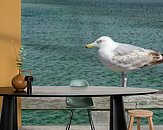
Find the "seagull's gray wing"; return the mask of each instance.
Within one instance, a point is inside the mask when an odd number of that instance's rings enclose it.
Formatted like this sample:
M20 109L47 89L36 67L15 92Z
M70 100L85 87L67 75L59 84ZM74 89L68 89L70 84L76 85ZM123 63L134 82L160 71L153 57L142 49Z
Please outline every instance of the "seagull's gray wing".
M139 47L128 44L125 44L119 43L117 47L114 51L113 62L115 62L115 64L121 67L126 68L129 70L139 69L139 68L153 64L153 62L157 62L162 59L159 58L161 57L160 54L152 50L150 50Z
M121 67L126 68L130 70L138 69L145 66L149 66L151 65L163 63L163 54L159 53L161 52L155 52L157 51L150 50L135 46L127 44L120 44L122 43L118 44L118 46L115 50L115 51L114 55L112 59L115 63L116 64Z
M117 55L113 56L112 60L113 60L116 65L120 67L125 68L128 70L132 70L141 68L142 67L147 65L152 59L147 52L139 51L140 50L137 50L133 51L130 53L123 55L125 54L121 55Z
M115 55L126 55L131 53L135 51L143 51L144 53L145 49L143 48L128 44L118 43L118 45L116 49L113 51L115 51Z

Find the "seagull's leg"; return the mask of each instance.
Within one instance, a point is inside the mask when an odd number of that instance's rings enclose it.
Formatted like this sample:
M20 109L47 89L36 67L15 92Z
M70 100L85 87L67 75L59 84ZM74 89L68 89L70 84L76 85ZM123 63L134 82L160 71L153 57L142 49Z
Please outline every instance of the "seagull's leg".
M122 82L121 80L121 86L123 87L127 87L127 74L124 72L122 72L122 77L121 75L122 80L121 78Z

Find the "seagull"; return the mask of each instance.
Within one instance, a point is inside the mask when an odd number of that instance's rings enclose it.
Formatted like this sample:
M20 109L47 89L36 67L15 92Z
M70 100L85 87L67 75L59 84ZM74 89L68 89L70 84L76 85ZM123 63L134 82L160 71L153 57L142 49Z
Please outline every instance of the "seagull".
M122 74L122 87L126 87L127 85L127 78L126 73L131 71L138 70L144 67L150 66L163 63L163 53L156 51L148 49L146 49L136 46L129 44L120 43L116 42L109 37L107 36L104 36L100 37L92 43L88 44L85 45L86 48L98 48L98 55L99 59L102 63L104 65L113 71L121 72Z

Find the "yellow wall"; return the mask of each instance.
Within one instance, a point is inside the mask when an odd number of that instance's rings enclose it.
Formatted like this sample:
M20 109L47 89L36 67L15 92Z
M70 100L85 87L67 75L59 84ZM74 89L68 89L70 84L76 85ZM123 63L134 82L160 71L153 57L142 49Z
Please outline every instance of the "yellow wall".
M18 50L21 44L21 0L0 0L0 87L5 86L11 86L11 81L12 77L18 73L17 66L16 68L16 63L13 46L12 40L13 40L17 49ZM18 107L20 108L20 101ZM21 114L19 110L19 116ZM21 117L20 119L19 117L19 122L20 122ZM20 123L19 124L20 126Z

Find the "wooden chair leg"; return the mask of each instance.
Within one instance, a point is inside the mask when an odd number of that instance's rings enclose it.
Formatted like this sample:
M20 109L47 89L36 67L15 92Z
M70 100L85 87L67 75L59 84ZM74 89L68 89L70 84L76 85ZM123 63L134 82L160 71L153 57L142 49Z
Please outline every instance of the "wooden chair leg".
M129 120L128 130L132 130L133 125L134 121L134 117L132 116L130 116L130 122Z
M137 120L137 130L140 130L140 117L138 117Z
M148 117L148 121L150 130L154 130L153 121L152 122L152 117Z

